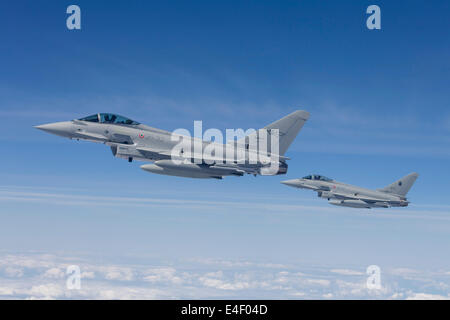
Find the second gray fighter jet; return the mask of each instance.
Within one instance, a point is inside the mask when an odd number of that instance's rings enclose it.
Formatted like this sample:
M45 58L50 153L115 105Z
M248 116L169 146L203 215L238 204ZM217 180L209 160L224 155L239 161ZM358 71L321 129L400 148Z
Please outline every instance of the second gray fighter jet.
M406 176L398 180L384 188L373 190L351 185L336 181L320 175L310 175L300 179L293 179L280 182L291 187L309 189L317 192L319 197L327 199L332 205L356 208L378 208L401 207L406 207L409 203L407 200L406 195L418 177L418 173L411 173Z

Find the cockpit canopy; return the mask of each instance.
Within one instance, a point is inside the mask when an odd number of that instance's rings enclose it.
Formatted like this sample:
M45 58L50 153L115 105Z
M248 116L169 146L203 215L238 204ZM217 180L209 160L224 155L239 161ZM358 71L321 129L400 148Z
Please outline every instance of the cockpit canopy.
M137 125L141 124L137 122L122 116L116 114L106 113L100 113L98 114L97 114L86 117L79 119L81 121L96 122L103 123L118 124L133 125Z
M328 181L333 181L333 180L324 176L318 175L309 175L304 177L301 179L314 180L326 181L330 182Z

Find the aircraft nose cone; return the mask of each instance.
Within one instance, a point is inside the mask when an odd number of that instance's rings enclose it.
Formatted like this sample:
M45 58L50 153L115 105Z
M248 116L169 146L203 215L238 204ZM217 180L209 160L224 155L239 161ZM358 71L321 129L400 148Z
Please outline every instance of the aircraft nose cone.
M52 125L50 124L44 124L40 125L37 125L33 127L46 132L51 132L52 130Z
M34 127L40 130L53 134L66 137L70 136L70 126L68 122L55 122L57 123L52 123L39 125L35 126Z
M288 186L295 187L299 187L300 185L299 181L297 180L299 179L294 179L290 180L286 180L281 182L281 183L286 185Z

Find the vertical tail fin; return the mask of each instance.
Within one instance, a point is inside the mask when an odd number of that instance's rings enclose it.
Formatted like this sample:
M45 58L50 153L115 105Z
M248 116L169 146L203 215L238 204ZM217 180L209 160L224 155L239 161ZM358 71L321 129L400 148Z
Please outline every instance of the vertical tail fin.
M273 129L278 129L279 143L278 155L284 155L291 144L305 123L309 118L310 115L309 112L302 110L298 110L264 127L263 129L267 130L269 134L274 134L270 132ZM261 129L242 139L248 139L253 135L258 135L258 133ZM267 151L271 150L270 145Z
M416 180L419 174L415 173L411 173L406 176L385 187L386 188L379 189L377 190L382 192L395 194L405 197L408 192Z
M268 130L273 129L279 129L279 154L283 156L293 141L296 137L303 126L310 116L309 112L302 110L298 110L274 122L263 128Z

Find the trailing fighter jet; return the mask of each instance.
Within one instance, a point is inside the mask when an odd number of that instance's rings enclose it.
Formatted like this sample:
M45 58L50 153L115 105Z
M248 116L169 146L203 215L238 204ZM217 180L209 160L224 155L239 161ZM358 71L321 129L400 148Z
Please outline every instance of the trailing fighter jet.
M116 114L104 113L96 114L76 120L39 125L36 128L53 134L72 139L83 140L105 144L110 147L114 156L125 159L130 162L134 160L155 162L151 164L145 164L140 167L148 172L166 175L195 178L213 178L220 179L224 176L241 176L245 174L262 175L271 175L286 174L288 166L284 154L310 116L307 111L298 110L238 140L231 141L224 144L213 141L205 141L201 139L153 128ZM269 140L265 148L260 147ZM206 150L213 151L206 154Z
M331 205L358 208L378 208L401 207L406 207L409 203L406 198L406 195L418 177L418 173L410 173L410 174L398 180L384 188L372 190L351 185L336 181L320 175L310 175L300 179L293 179L280 182L291 187L309 189L317 192L319 197L327 199Z

